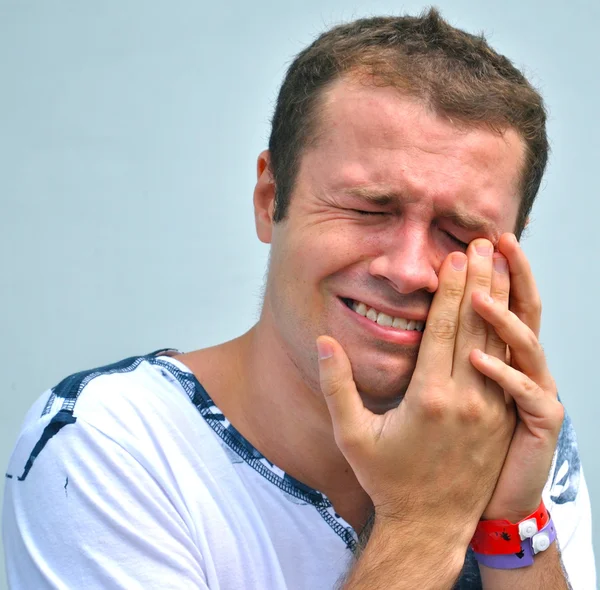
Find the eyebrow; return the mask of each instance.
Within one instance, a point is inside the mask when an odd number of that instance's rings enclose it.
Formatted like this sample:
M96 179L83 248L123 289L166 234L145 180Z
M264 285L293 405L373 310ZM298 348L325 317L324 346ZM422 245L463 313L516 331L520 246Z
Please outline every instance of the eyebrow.
M438 211L437 213L441 216L451 221L455 225L469 232L482 232L488 235L495 236L498 232L497 226L485 218L464 211L460 212L454 211Z
M469 212L464 210L460 211L454 210L436 209L436 216L443 217L455 225L469 232L479 232L491 237L493 241L497 241L499 235L499 231L496 224L484 217ZM412 199L393 191L378 190L368 187L352 187L343 190L343 193L351 197L359 198L363 201L375 206L385 207L395 203L408 203L413 202L417 199Z
M342 190L342 192L347 195L353 197L358 198L373 205L386 206L396 202L402 201L405 202L400 195L392 192L382 191L376 191L368 187L353 187Z

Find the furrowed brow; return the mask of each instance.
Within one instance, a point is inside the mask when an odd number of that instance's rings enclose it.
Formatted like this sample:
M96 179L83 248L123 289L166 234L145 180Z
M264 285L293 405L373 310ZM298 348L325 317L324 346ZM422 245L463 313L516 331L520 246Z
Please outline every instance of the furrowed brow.
M441 210L437 212L438 216L447 219L456 226L472 233L477 233L488 238L495 243L499 239L500 233L495 223L484 217L464 211L453 210ZM352 187L342 190L345 195L359 199L374 206L384 207L393 204L403 204L415 201L419 199L411 199L392 190L388 191L370 187Z
M496 225L487 219L467 212L448 211L444 212L440 212L440 217L441 216L447 219L455 225L469 232L479 233L494 239L497 239L499 233Z

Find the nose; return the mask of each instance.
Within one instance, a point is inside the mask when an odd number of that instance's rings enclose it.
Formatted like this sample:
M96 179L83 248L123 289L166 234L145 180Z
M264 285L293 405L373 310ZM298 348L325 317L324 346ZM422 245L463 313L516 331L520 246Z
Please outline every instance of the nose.
M438 289L438 273L441 261L430 243L428 230L406 226L389 236L382 236L380 252L370 263L369 270L371 275L384 279L392 285L396 291L402 294L408 294L424 290L433 294Z

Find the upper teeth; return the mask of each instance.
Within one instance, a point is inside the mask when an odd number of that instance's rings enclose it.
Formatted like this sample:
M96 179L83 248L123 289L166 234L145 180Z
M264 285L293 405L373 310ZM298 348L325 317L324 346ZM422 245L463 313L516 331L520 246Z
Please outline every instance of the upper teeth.
M357 313L383 326L386 326L404 330L412 330L423 331L425 326L425 321L408 320L404 318L393 317L368 306L361 302L353 301L351 304L351 308Z

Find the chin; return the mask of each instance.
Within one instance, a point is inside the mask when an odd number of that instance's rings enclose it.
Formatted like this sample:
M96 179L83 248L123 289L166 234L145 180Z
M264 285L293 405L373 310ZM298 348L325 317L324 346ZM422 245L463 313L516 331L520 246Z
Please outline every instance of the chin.
M409 368L403 367L404 371L399 367L393 372L381 370L376 373L371 369L365 374L359 369L354 372L355 383L363 401L364 405L374 413L384 413L388 410L398 406L404 397L414 370L414 364Z
M403 394L388 399L378 398L374 398L368 395L359 392L365 408L366 408L375 414L383 414L399 406L405 396Z

